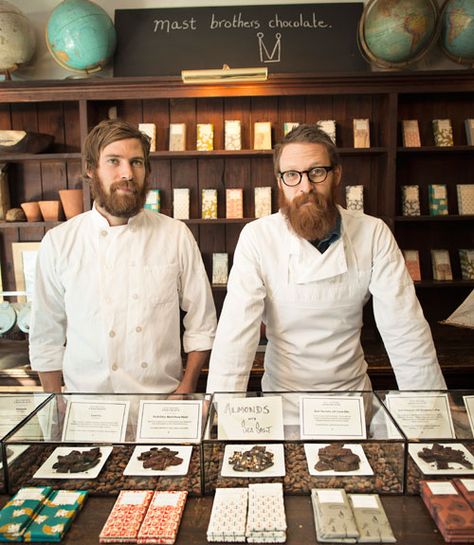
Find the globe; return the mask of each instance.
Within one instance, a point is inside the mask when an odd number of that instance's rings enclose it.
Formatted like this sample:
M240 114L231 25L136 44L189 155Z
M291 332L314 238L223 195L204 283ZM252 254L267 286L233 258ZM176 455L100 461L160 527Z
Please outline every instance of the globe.
M438 10L436 0L370 0L364 9L359 26L359 43L364 54L368 60L376 65L386 68L402 68L419 60L434 43L438 34L438 28L437 24Z
M20 10L7 1L0 0L0 72L9 72L14 70L31 59L35 50L36 41L33 28L29 21Z
M442 49L448 57L457 62L464 64L474 64L474 0L448 0L444 6L440 17L441 25L440 45Z
M106 12L98 5L88 0L64 0L51 12L46 29L46 42L49 50L55 60L64 68L74 72L89 73L101 70L108 62L114 53L116 44L116 33L112 21Z

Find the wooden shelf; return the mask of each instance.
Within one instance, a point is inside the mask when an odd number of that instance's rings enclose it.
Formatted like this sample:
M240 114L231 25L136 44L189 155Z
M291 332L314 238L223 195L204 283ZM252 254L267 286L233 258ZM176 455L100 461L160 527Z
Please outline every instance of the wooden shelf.
M460 288L458 287L474 288L474 280L448 280L444 281L436 280L422 280L414 282L415 288Z
M397 153L400 154L449 154L470 153L474 152L474 146L461 146L458 145L454 146L427 146L407 148L405 147L397 147Z
M0 154L0 161L5 162L37 161L69 160L81 160L81 152L70 152L68 153L43 153L33 154L23 153L10 154L4 153Z
M396 222L441 222L462 221L460 222L473 221L474 219L474 215L452 215L442 215L432 216L428 215L412 216L396 216L395 219Z
M151 153L151 158L164 159L178 159L195 158L199 159L217 157L215 158L236 157L267 157L272 158L273 154L273 150L221 150L199 151L195 150L175 151L161 151L159 150ZM383 147L374 147L372 148L339 148L339 153L341 156L378 155L382 155L388 152L387 148Z
M48 228L52 228L65 222L61 221L54 221L28 222L0 222L0 229L20 229Z
M255 220L257 218L227 218L207 219L198 218L194 219L186 219L180 220L187 224L199 224L204 225L225 224L242 224L249 223Z

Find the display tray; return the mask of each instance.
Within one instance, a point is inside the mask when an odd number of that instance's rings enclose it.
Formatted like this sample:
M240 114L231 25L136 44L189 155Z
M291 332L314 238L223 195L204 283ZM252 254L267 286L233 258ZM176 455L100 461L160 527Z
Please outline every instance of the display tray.
M405 444L401 442L365 442L360 444L360 450L356 449L362 460L367 460L361 465L366 469L361 472L371 474L344 474L330 475L326 474L312 475L309 469L305 448L305 443L288 441L283 444L285 465L285 475L280 477L267 475L263 471L257 476L248 477L242 474L229 476L223 474L222 469L226 453L226 447L232 447L232 443L208 442L203 443L204 463L204 494L211 494L219 487L244 487L254 482L282 482L285 495L309 494L312 488L344 488L347 492L360 493L399 494L403 493L403 478L405 451ZM328 444L326 443L312 443L311 448L318 449Z
M117 495L120 490L128 489L133 490L187 490L190 495L201 495L201 462L199 445L186 446L182 445L175 447L168 444L167 447L179 450L185 456L188 469L183 465L179 470L179 475L172 472L147 473L142 475L132 475L126 474L125 470L131 460L133 461L134 451L139 447L144 450L149 450L152 445L127 445L101 446L101 450L105 449L102 467L96 466L93 470L98 469L98 473L76 474L69 473L63 476L52 470L52 465L57 459L57 454L64 454L72 450L85 450L96 445L58 444L35 443L31 445L8 466L10 494L15 493L19 488L27 486L43 486L50 485L53 478L55 488L71 490L79 489L88 490L91 495ZM9 448L16 447L21 446L9 444Z

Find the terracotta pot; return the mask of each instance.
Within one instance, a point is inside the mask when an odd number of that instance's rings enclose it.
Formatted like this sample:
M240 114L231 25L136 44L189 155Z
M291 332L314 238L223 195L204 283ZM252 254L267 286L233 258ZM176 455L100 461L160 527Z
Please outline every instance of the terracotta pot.
M60 214L60 201L56 200L57 201L51 200L53 201L39 201L39 205L44 221L58 221Z
M64 190L60 190L59 194L66 218L69 219L83 212L83 189L66 189Z
M24 212L26 216L28 222L38 222L42 221L42 216L39 205L37 201L31 202L25 202L20 205Z

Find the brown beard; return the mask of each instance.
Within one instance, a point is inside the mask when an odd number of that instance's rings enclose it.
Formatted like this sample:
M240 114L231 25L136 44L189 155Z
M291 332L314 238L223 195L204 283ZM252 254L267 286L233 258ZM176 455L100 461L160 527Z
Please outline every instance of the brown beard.
M279 190L279 202L280 210L287 219L291 227L296 234L306 240L314 241L315 240L320 241L324 239L335 226L338 213L335 201L335 195L333 190L328 197L327 197L315 191L298 195L293 200L289 201L280 187Z
M143 186L139 188L135 181L127 180L111 184L109 189L110 193L106 193L99 176L94 172L90 180L92 196L96 200L97 204L114 217L125 218L133 217L143 209L148 191L149 187L148 178L145 179ZM129 188L133 192L129 194L118 194L117 189Z

